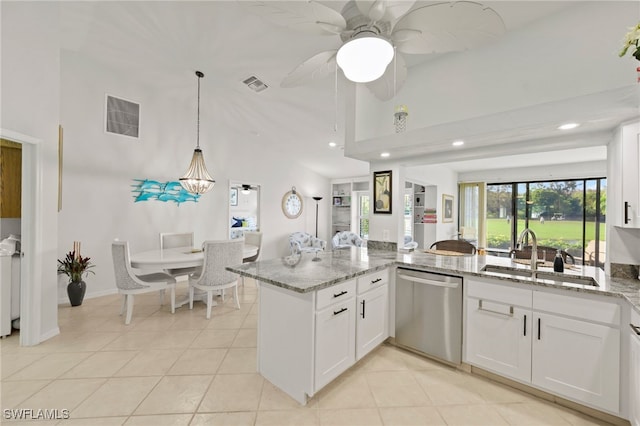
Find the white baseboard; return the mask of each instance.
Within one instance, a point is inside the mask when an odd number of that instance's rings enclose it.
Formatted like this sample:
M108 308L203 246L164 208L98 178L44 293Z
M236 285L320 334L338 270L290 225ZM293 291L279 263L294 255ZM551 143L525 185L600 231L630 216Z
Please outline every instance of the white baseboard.
M60 334L60 330L59 327L56 327L40 335L40 343L41 343L47 340Z
M117 288L113 288L111 289L101 291L86 293L84 299L90 299L119 293ZM58 299L58 305L69 303L68 297L62 297Z

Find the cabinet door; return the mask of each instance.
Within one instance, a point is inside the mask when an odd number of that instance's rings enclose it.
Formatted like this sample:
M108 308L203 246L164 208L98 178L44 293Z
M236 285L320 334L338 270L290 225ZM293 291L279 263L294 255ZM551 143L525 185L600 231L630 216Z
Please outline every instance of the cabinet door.
M534 327L532 365L532 383L559 395L568 397L594 407L606 409L616 413L619 412L619 376L620 330L612 327L541 313L534 313Z
M640 425L640 335L640 331L633 330L630 334L630 346L629 369L630 378L629 389L629 401L628 405L630 410L629 417L631 425L636 426ZM635 325L640 326L640 321Z
M367 292L357 298L357 306L358 316L356 320L356 359L358 360L380 344L388 337L388 285L383 285Z
M531 355L532 315L530 310L490 301L473 298L469 298L467 303L466 346L466 354L467 362L508 377L527 382L531 381Z
M315 392L320 389L347 369L355 362L355 324L356 318L355 297L342 302L334 304L316 313L315 365Z
M622 216L622 227L640 228L640 174L638 165L640 164L640 125L634 125L624 126L622 134L622 199L623 205Z

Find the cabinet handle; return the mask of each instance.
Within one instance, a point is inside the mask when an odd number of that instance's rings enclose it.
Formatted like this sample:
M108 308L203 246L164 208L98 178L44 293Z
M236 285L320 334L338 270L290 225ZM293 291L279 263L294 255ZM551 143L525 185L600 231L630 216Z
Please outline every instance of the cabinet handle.
M524 336L528 335L527 334L527 317L528 316L524 315Z
M482 310L483 311L492 313L506 316L513 317L514 313L514 307L512 306L509 307L509 313L506 313L483 308L483 303L482 299L480 299L478 305L478 310Z
M376 279L371 281L371 284L374 284L379 282L383 279L382 278L378 278Z
M345 307L346 308L343 308L337 311L334 311L333 314L334 316L342 313L343 312L347 311L349 309Z
M343 291L337 294L333 294L333 297L336 298L341 296L348 293L346 292L348 291Z
M630 205L629 202L625 201L624 204L624 224L628 224L629 222L628 207L629 209Z
M541 318L538 318L538 335L537 339L540 340L541 340Z
M362 303L362 317L364 320L365 316L365 302L367 301L363 300L362 299L361 305Z
M629 324L631 328L636 334L636 335L640 336L640 327L630 323L631 324Z

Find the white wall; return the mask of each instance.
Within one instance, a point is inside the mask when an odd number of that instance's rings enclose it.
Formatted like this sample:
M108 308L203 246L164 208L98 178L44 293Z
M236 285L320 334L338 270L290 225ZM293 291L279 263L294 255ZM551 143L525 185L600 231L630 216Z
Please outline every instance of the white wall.
M88 279L87 298L115 291L110 246L114 237L129 241L131 253L158 248L158 232L194 231L196 245L207 239L228 239L228 185L230 180L261 184L260 226L263 233L262 259L283 256L288 250L288 234L299 230L315 232L315 204L311 197L317 195L330 199L329 180L312 172L279 153L258 145L250 145L244 136L233 134L203 100L201 110L200 143L209 172L217 182L213 190L203 195L197 203L187 202L180 204L151 201L134 203L132 189L133 179L175 180L186 171L196 142L196 98L192 90L179 100L165 93L149 89L141 82L67 51L63 51L61 112L65 135L64 186L63 209L59 216L59 235L57 255L62 256L72 248L73 241L82 241L82 254L91 257L97 266ZM141 103L141 139L137 140L103 133L105 93ZM293 220L286 218L281 211L282 196L294 185L304 197L305 207L302 216ZM326 238L328 234L328 203L320 203L319 236ZM58 298L66 302L64 290L66 283L61 277Z
M459 172L458 177L460 182L485 182L489 183L512 182L517 182L543 180L575 179L586 178L607 177L607 163L604 159L603 161L594 161L579 163L560 164L513 168L496 168L491 170L487 170L468 172Z
M404 86L391 101L380 102L363 87L358 87L355 129L351 140L360 141L395 133L392 116L396 104L408 105L407 133L419 128L432 127L545 103L619 88L624 81L629 81L629 68L633 61L620 59L617 53L626 29L637 23L638 11L637 1L593 1L577 2L545 20L534 22L524 28L510 29L511 35L491 43L462 52L445 54L411 68ZM587 62L584 58L599 58Z
M58 7L56 3L28 2L1 2L1 84L2 102L0 127L41 140L42 168L38 184L42 189L40 200L43 213L43 221L40 225L43 246L41 253L26 253L39 258L41 265L41 274L34 277L42 291L40 313L40 335L48 337L57 334L57 291L56 282L58 225L57 220L57 160L60 80L59 35Z

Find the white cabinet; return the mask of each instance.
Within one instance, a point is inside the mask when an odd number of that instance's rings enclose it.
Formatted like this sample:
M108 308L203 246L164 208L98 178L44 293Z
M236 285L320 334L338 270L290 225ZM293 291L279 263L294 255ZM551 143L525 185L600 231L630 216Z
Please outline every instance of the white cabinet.
M0 336L3 337L10 335L12 328L11 324L12 320L11 316L12 294L12 256L0 256L0 327Z
M534 318L536 324L536 335L533 346L532 383L560 395L567 396L594 406L615 412L619 412L619 370L620 336L618 329L611 327L549 314L537 313Z
M332 305L316 313L315 352L315 389L319 390L355 363L355 326L356 318L355 299L352 297L347 300Z
M312 292L301 293L259 281L260 291L257 346L257 369L259 373L277 387L302 404L356 362L356 352L360 358L388 337L388 268ZM361 311L357 306L365 306L364 319ZM356 301L365 303L357 305Z
M620 355L620 306L615 303L587 298L569 296L543 291L515 288L484 280L468 279L466 283L467 290L466 309L466 359L469 363L585 404L592 407L619 413Z
M621 226L635 228L640 228L640 172L639 168L640 160L640 123L636 123L622 127L621 134L621 152L622 162L620 171L622 192L622 211Z
M629 419L631 426L640 426L640 315L632 310L630 324L634 326L630 328L629 343L630 348L629 365L629 393L628 397Z
M388 326L389 316L388 299L389 301L388 288L388 269L383 271L358 278L358 289L357 306L358 316L356 322L356 360L360 359L384 341L389 335Z
M473 280L467 280L468 297L466 311L467 324L466 331L466 357L468 362L481 366L486 369L511 378L524 381L529 381L531 376L531 343L532 323L531 302L532 296L530 290L508 288L485 282Z

